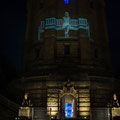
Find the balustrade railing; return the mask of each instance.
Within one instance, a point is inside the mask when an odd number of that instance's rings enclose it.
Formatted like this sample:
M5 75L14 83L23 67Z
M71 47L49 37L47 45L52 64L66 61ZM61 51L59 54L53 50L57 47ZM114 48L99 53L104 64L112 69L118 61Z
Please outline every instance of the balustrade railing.
M50 18L46 18L45 21L41 21L40 24L39 28L38 29L38 40L40 40L40 34L44 32L46 29L50 29L63 30L62 26L63 22L63 20L62 19ZM90 34L89 25L87 21L88 20L83 18L79 18L77 19L70 19L70 30L75 30L84 29L88 31L88 35L90 38Z

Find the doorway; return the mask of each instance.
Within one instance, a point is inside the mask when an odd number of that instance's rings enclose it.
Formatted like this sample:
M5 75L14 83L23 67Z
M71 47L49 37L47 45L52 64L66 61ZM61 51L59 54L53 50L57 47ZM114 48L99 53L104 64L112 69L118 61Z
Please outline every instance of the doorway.
M76 117L77 109L77 104L75 103L77 103L75 98L73 97L75 96L70 95L66 95L62 97L61 100L61 112L62 116L64 116L66 118L75 118Z

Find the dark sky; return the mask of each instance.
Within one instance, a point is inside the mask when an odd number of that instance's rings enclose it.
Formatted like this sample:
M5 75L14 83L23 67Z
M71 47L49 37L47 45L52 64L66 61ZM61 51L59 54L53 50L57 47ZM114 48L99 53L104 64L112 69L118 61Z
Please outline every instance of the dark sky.
M110 47L111 55L112 65L114 70L117 69L119 69L120 71L120 45L119 47L120 43L120 0L106 0L106 8L107 22L108 32L110 43Z
M8 56L8 57L12 63L16 65L17 70L20 70L21 68L22 57L23 51L23 44L25 31L26 19L26 0L2 0L2 2L0 10L0 15L1 31L1 39L2 43L0 45L0 54L3 55Z
M16 65L17 70L20 71L21 67L22 58L23 50L23 44L25 31L26 19L26 0L1 0L0 15L0 21L1 25L0 30L0 36L1 40L0 49L0 55L4 55L9 57L8 58L12 61L12 63ZM120 20L120 9L119 4L120 6L120 0L106 0L106 4L107 8L106 9L107 17L108 29L110 44L111 51L112 55L112 63L114 68L117 68L118 64L120 60Z

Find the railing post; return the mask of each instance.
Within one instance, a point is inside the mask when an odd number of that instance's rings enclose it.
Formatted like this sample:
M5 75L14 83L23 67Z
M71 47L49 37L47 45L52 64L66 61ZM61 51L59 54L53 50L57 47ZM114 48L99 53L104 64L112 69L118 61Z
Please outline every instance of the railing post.
M40 40L40 28L39 26L38 33L38 40Z
M88 37L90 37L90 29L89 25L87 25L88 27Z

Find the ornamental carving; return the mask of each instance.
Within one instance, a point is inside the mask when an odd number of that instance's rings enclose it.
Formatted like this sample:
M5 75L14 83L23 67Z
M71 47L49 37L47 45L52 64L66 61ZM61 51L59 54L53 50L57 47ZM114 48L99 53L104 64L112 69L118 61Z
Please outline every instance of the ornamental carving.
M64 89L60 90L60 98L66 95L71 95L75 97L76 99L77 97L77 90L74 89L74 87L68 79L68 83L67 81L63 88Z

